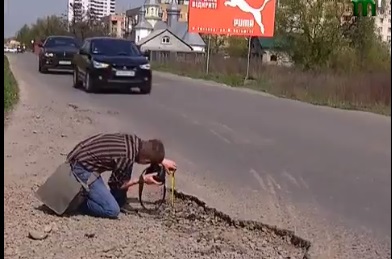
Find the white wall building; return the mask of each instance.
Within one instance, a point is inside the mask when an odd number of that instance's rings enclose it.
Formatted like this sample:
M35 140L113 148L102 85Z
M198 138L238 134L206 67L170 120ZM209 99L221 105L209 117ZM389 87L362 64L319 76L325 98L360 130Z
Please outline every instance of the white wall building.
M83 12L85 12L88 10L92 11L97 18L101 18L112 14L115 14L115 9L116 7L115 0L68 0L68 20L70 23L73 19L74 15L74 13L83 16ZM75 7L74 8L70 7L70 3L71 4Z
M113 14L115 14L115 0L90 0L90 7L93 11L95 15L100 18Z
M142 50L174 52L204 52L206 45L202 38L199 34L188 32L188 21L180 21L181 9L177 2L179 0L172 0L166 9L167 16L166 21L162 21L163 13L159 0L145 0L144 5L139 8L135 8L127 11L128 15L133 18L136 14L138 12L135 25L131 27L130 39L135 41L139 45Z
M375 20L375 25L377 32L379 35L382 41L389 43L390 46L391 42L391 1L386 0L388 1L385 1L385 6L381 6Z
M82 10L87 10L89 5L89 0L68 0L68 6L67 4L68 12L68 16L67 14L68 22L71 22L73 19L75 14L75 16L77 15L81 17L83 14ZM72 4L72 8L71 6Z
M177 4L180 5L189 5L189 0L177 0ZM165 4L170 4L171 2L171 0L161 0L160 3Z
M135 42L137 43L148 36L153 30L153 25L152 27L151 23L146 20L146 10L144 4L140 9L138 17L139 21L137 25L135 27Z

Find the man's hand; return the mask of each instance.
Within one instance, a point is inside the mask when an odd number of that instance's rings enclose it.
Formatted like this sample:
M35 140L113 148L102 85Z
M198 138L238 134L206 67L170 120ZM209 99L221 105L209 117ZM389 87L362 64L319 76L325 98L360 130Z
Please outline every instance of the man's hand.
M132 180L131 180L125 183L121 186L121 189L126 190L131 187L138 184L139 182L139 180L138 179L134 179Z
M177 166L175 162L171 160L167 159L164 159L162 162L162 163L169 172L171 171L175 171L177 168Z
M159 182L154 179L154 175L155 177L159 174L155 173L150 173L152 174L147 174L143 176L143 182L148 185L160 185L163 184Z

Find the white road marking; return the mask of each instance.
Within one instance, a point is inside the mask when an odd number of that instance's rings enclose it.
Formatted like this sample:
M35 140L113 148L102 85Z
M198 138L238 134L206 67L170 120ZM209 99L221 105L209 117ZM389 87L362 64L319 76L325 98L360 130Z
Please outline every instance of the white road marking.
M273 185L277 187L278 191L279 190L283 189L281 187L271 175L267 175L267 180L268 178L270 182L271 181L272 184L273 182Z
M282 175L286 177L291 183L298 187L300 187L300 185L296 179L296 178L286 171L283 171Z
M299 179L299 180L302 184L302 186L303 186L307 189L309 189L309 186L306 182L301 176Z
M190 119L188 115L186 113L180 112L179 113L182 118L183 116L183 118L188 120L189 119Z
M259 173L252 168L249 171L253 176L259 183L261 187L263 190L267 190L267 186L265 184L263 179Z
M231 144L231 141L214 130L213 129L209 129L210 132L225 142L229 144Z
M213 123L215 124L220 127L221 127L230 132L234 132L234 130L225 124L221 123Z
M267 184L272 195L276 196L277 192L276 194L275 186L275 182L271 176L267 175Z
M200 125L200 122L196 120L191 118L186 114L181 112L180 115L180 116L189 121L193 124L196 125Z

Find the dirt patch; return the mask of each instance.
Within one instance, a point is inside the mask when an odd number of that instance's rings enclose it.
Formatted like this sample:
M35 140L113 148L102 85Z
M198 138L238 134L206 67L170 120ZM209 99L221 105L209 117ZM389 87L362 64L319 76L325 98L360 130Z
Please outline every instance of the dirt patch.
M164 224L168 227L181 230L185 233L189 233L189 236L196 239L198 243L204 243L203 247L218 257L213 258L221 258L217 255L222 255L222 258L230 258L238 256L248 258L309 258L308 251L310 247L310 242L294 235L291 231L279 229L259 222L234 219L227 215L213 208L208 207L206 203L193 196L179 192L176 192L177 201L174 207L166 205L163 212L164 218Z
M27 191L26 186L15 184L6 188L5 195L5 200L7 208L6 219L6 227L4 232L5 244L5 258L158 258L247 258L251 259L270 258L306 258L310 243L295 236L291 232L274 228L257 222L234 220L227 215L208 207L205 203L192 196L178 193L174 209L169 205L165 205L159 213L152 215L141 212L133 214L122 214L118 220L100 219L82 215L78 215L70 217L58 217L47 212L34 197L33 190ZM36 189L36 185L32 184L32 189Z

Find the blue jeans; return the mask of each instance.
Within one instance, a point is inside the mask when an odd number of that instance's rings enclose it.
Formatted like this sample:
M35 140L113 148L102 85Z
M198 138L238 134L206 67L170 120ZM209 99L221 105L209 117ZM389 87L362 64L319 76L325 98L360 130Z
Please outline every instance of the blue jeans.
M117 218L120 212L120 207L126 203L126 190L109 190L106 186L104 182L102 177L97 178L90 186L86 201L82 204L80 209L85 213L89 215L97 217L110 218ZM72 167L74 174L85 183L87 183L87 181L92 174L79 164L75 163Z

